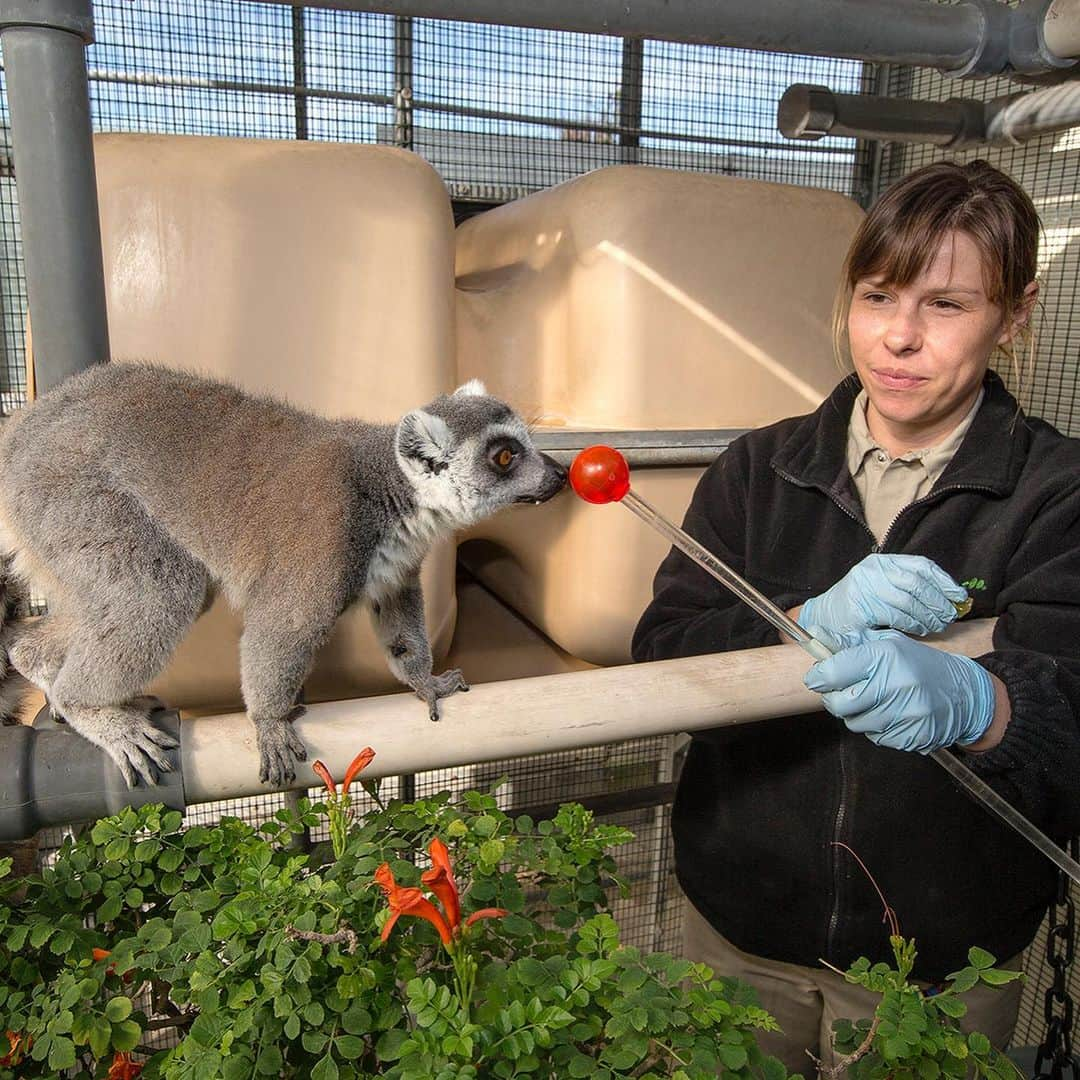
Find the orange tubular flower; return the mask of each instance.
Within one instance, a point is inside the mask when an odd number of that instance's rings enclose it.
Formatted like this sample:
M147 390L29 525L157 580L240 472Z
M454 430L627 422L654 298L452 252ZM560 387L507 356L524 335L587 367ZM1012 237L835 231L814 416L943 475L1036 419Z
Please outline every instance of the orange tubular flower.
M461 922L459 893L454 877L447 847L438 837L432 839L429 850L433 866L422 874L421 882L429 888L440 901L445 912L448 924L456 932Z
M367 767L376 755L374 750L370 747L366 747L353 759L345 773L342 785L342 795L347 794L355 777Z
M322 761L317 759L312 763L312 769L322 780L328 791L332 795L337 795L337 789L336 784L326 765Z
M477 921L483 919L504 917L509 913L508 909L494 908L485 908L478 910L467 917L464 924L466 928L470 927Z
M370 747L365 747L353 760L346 770L341 789L341 796L346 796L355 777L375 758L375 751ZM329 794L335 797L338 793L337 786L327 766L320 760L315 760L312 765L312 769L320 778L326 787Z
M143 1065L132 1060L129 1052L117 1052L107 1074L106 1080L135 1080L143 1070Z
M420 889L398 887L387 863L382 864L375 873L374 880L382 888L388 899L392 914L383 929L381 937L385 943L400 914L415 914L428 920L438 929L444 945L450 947L454 939L479 919L503 917L508 914L507 909L485 908L471 914L462 925L459 890L453 875L452 865L446 845L436 836L428 847L433 866L421 875L421 881L439 900L445 913L445 918L432 903L423 897Z
M386 894L391 911L391 915L384 926L380 939L385 942L397 921L402 915L413 915L424 919L435 927L443 944L450 947L452 940L451 930L444 917L432 903L424 897L420 889L412 887L402 887L397 884L387 863L383 863L376 872L375 880Z

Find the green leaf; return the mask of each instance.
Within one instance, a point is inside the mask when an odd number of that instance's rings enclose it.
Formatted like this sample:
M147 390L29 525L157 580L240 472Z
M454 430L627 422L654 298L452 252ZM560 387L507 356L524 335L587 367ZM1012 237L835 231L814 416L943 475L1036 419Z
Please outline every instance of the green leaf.
M312 1080L338 1080L339 1074L339 1069L331 1054L327 1053L324 1057L319 1060L313 1068L310 1075Z
M130 1016L133 1010L133 1005L130 999L125 996L118 996L111 999L105 1006L105 1016L110 1022L115 1024L125 1020Z
M142 1036L141 1026L133 1020L128 1019L118 1024L114 1024L112 1030L112 1047L118 1051L131 1051L137 1046Z
M955 993L963 993L973 988L979 982L980 976L980 970L974 967L967 967L958 972L953 982L952 988Z
M378 1039L375 1049L378 1059L383 1062L395 1061L399 1059L406 1043L410 1037L409 1032L399 1029L392 1029L387 1031Z
M346 1060L355 1060L363 1054L366 1045L364 1040L354 1035L341 1035L334 1039L335 1050Z
M33 949L40 949L52 935L55 930L54 926L46 922L40 922L32 927L30 934L30 944Z
M96 1016L92 1019L89 1037L89 1045L95 1057L102 1058L108 1053L112 1040L112 1025L104 1017Z
M373 1021L371 1013L359 1003L352 1003L341 1016L341 1024L345 1031L353 1035L363 1035L372 1031Z
M321 1031L313 1031L309 1030L304 1032L301 1039L302 1046L308 1053L315 1054L321 1053L329 1040L329 1036L325 1033Z
M49 1067L57 1072L72 1068L76 1061L75 1045L70 1038L59 1036L53 1038L48 1057Z
M995 957L987 951L977 947L972 947L968 952L969 963L975 968L980 970L993 967L996 962Z
M967 1007L965 1003L954 996L950 994L942 994L928 999L939 1011L950 1017L957 1018L964 1016L967 1011Z
M104 856L107 861L115 862L119 862L125 859L128 855L131 848L131 843L129 837L117 837L109 841L104 850Z
M275 1046L270 1045L262 1048L255 1063L255 1071L260 1074L272 1076L280 1076L283 1064L283 1059L280 1050Z
M53 937L50 943L50 951L55 955L62 955L68 952L74 944L75 938L74 934L70 930L64 929L56 933Z
M997 969L980 970L980 977L983 982L992 986L1001 986L1024 977L1022 972L1012 971L1008 971Z

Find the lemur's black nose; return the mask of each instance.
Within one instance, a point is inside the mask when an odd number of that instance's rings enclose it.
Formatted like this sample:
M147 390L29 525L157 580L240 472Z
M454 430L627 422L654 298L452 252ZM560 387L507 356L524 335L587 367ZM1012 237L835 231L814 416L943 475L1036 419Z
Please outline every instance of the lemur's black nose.
M545 464L547 475L540 501L545 501L553 497L565 487L568 477L568 470L548 454L542 452L541 456Z
M556 460L546 453L542 455L546 464L553 473L558 479L561 487L566 484L568 477L568 470Z

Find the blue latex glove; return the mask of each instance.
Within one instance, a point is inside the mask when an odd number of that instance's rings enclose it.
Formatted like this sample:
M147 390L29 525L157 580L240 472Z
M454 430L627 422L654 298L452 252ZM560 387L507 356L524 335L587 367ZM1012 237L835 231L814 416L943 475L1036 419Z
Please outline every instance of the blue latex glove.
M926 754L942 747L975 742L982 736L994 717L995 693L989 673L971 658L946 653L914 640L894 630L872 630L860 635L830 635L817 627L811 632L831 647L842 646L835 655L814 665L803 679L808 688L822 694L825 708L843 721L851 731L866 734L875 744Z
M858 633L875 628L894 628L919 636L942 631L958 616L953 602L967 598L967 591L931 560L923 556L907 555L874 554L863 559L827 591L805 601L796 621L805 629L815 625L831 633L854 631Z

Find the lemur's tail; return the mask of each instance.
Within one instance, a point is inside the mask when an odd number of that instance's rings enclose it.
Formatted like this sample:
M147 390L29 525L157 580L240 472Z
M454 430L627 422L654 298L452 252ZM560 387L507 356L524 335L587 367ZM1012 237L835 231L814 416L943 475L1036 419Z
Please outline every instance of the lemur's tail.
M14 629L12 623L21 599L20 592L12 575L10 558L0 558L0 725L16 724L30 687L26 679L12 668L8 655L8 649Z

